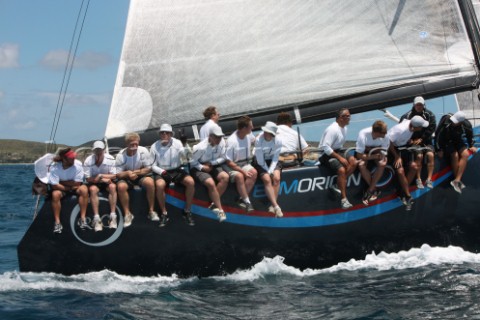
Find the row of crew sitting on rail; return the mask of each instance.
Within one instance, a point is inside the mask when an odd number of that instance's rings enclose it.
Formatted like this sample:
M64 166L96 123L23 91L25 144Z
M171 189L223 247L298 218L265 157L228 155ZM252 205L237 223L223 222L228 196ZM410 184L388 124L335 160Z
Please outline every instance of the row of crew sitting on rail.
M165 204L165 189L171 182L185 185L185 205L183 216L188 224L194 226L194 221L190 211L193 199L195 181L202 183L207 189L212 202L209 208L215 213L220 221L224 221L226 216L221 203L221 197L230 182L235 184L239 196L238 205L248 212L254 210L249 195L259 175L264 184L267 197L271 204L267 210L277 217L282 217L283 213L277 201L282 167L282 163L279 159L280 154L308 149L307 142L291 127L292 121L289 113L281 113L277 119L277 124L268 121L257 138L252 134L253 124L248 116L239 117L236 130L226 141L221 128L218 124L219 114L215 107L209 107L203 112L208 121L200 130L202 141L193 147L193 154L189 155L181 141L173 137L172 127L168 124L162 124L159 131L160 139L151 146L150 151L140 145L140 136L135 133L128 133L125 138L127 147L117 154L116 160L105 152L105 145L100 141L96 141L93 147L94 153L86 159L83 165L77 160L73 151L60 152L50 173L50 183L52 187L52 205L55 217L55 232L61 232L60 215L60 199L68 192L75 192L79 197L80 213L79 228L88 228L85 218L89 192L94 213L93 228L99 232L103 227L98 210L98 190L103 189L109 193L110 213L109 227L116 228L117 223L115 211L117 194L124 210L124 227L130 226L134 217L130 210L128 190L137 185L142 186L146 191L149 208L148 218L153 221L160 221L160 227L165 226L169 219ZM382 121L377 121L370 127L360 130L354 154L345 153L341 151L345 142L350 116L349 109L339 109L336 119L323 133L319 146L321 163L330 167L337 173L337 183L331 188L340 194L340 205L344 210L352 207L346 192L347 177L358 167L368 186L361 201L366 205L377 199L379 194L376 185L387 163L387 149L391 157L391 163L395 168L401 186L400 197L409 211L413 203L408 187L416 176L417 188L424 188L419 171L425 153L428 160L428 173L425 185L432 189L433 157L432 134L436 125L434 114L427 110L422 97L416 97L411 111L403 116L404 120L387 131L387 125ZM455 179L451 183L455 190L460 193L464 186L460 179L465 168L469 149L474 152L471 126L461 111L442 120L437 130L436 149L441 157L444 150L451 154ZM375 161L377 170L372 175L367 168L368 161ZM185 171L182 165L185 158L190 161L190 172ZM154 210L155 195L161 212L159 216ZM468 146L463 142L462 133L466 133ZM256 145L252 164L252 145ZM84 174L88 185L82 184ZM412 158L411 148L417 149ZM376 148L379 152L369 152Z
M100 190L108 192L110 211L109 228L117 228L117 218L115 210L118 198L124 210L124 227L130 226L134 217L130 209L128 190L137 185L145 189L149 208L148 219L159 222L160 227L166 226L169 218L165 204L165 189L171 183L179 183L185 186L185 207L182 215L188 224L194 226L194 221L190 211L193 200L195 180L205 185L212 202L209 208L216 214L220 222L226 219L220 198L225 191L229 182L234 183L239 194L238 205L248 212L254 210L249 195L259 174L264 183L267 196L272 205L267 209L277 217L282 217L283 213L277 202L281 166L279 162L280 151L293 152L298 144L305 150L308 146L306 142L295 130L291 129L292 120L288 113L283 113L278 116L279 125L268 121L257 138L252 134L253 124L248 116L239 117L236 130L226 141L221 128L216 124L210 127L208 137L193 147L191 156L180 140L175 138L171 125L162 123L159 132L159 140L152 145L149 151L140 145L140 136L135 133L128 133L125 137L126 148L119 152L115 159L105 152L105 144L101 141L95 141L92 148L93 154L87 157L83 164L76 158L76 153L69 149L61 150L55 158L49 173L49 182L51 189L52 206L55 220L54 233L62 233L62 226L60 222L61 199L69 193L78 195L80 210L80 218L77 225L82 229L90 228L86 216L89 197L94 215L91 225L95 231L101 231L103 227L99 211L99 199L98 194ZM187 172L183 166L184 159L189 159L191 171ZM250 163L253 143L256 147L255 161ZM274 137L280 133L289 144L283 145L280 139ZM156 196L161 215L159 215L154 209Z
M478 151L474 145L472 125L465 117L465 113L461 111L451 114L444 114L437 127L434 114L430 110L426 109L423 97L415 97L412 109L401 117L400 122L387 131L387 125L382 121L375 121L373 125L360 131L356 143L355 153L344 152L343 146L345 142L347 133L347 126L350 121L350 113L348 109L341 109L337 112L336 119L323 133L319 146L321 151L320 161L337 172L337 184L332 185L332 189L340 194L341 200L340 204L343 209L347 209L353 206L347 198L346 189L347 179L358 167L368 186L361 201L367 206L378 198L379 192L375 187L382 175L387 163L393 164L400 186L399 196L407 210L411 210L413 202L409 188L410 184L416 179L416 185L420 190L425 187L420 175L423 159L427 156L427 178L424 183L429 188L433 188L434 152L440 157L449 154L454 178L450 183L456 192L461 193L465 186L461 179L467 165L469 154ZM373 174L367 170L367 161L374 161L376 170ZM433 145L433 138L435 134L435 145Z

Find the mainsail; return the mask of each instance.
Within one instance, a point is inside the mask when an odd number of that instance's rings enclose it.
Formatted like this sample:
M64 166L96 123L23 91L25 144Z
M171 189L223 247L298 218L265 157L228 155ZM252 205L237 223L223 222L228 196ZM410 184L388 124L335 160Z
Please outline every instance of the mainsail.
M131 0L121 60L106 131L106 137L118 137L129 131L143 131L159 127L164 121L176 126L195 123L202 119L202 110L209 105L217 106L225 120L243 114L252 115L274 113L286 108L298 108L300 114L310 120L320 119L339 106L334 103L350 98L369 97L369 99L351 100L360 112L379 105L389 106L394 102L409 98L416 94L435 95L472 88L477 78L475 59L458 2L454 0L427 0L417 1L395 0L261 0L215 0L209 1L187 0Z

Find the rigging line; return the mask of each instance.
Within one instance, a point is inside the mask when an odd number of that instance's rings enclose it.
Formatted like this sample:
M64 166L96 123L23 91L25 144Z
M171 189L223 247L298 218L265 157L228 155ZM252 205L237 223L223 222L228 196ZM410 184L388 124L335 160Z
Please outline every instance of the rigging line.
M61 105L60 110L53 137L55 137L57 131L60 118L62 112L65 99L69 83L75 60L76 54L77 53L80 40L87 14L90 1L91 0L88 0L87 3L81 25L76 42L75 50L73 56L71 64L71 66L69 69L67 80Z
M78 12L77 19L75 25L74 32L73 32L70 44L69 49L62 80L61 87L58 98L55 112L51 130L49 141L52 141L54 136L54 129L56 125L57 119L57 115L59 111L61 98L64 90L64 86L67 73L71 63L71 54L75 38L76 32L77 34L77 29L82 11L83 11L84 0L82 0L82 2L80 8Z
M77 40L76 38L75 50L72 57L70 67L68 71L67 81L63 92L62 101L60 105L60 109L58 115L57 121L53 135L53 139L55 139L55 135L57 134L58 125L60 122L60 117L62 113L64 102L65 104L65 97L67 96L67 92L68 86L70 83L70 78L72 74L74 63L75 65L75 58L77 54L79 43L80 45L80 39L82 35L83 27L85 24L85 20L87 17L88 8L90 4L90 0L87 0L87 4L83 15L82 23L80 27L80 31L78 33Z

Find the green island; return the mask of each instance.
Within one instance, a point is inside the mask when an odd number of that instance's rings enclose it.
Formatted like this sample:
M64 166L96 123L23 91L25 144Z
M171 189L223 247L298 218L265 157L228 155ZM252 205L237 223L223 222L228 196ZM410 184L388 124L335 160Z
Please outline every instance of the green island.
M25 141L21 140L7 139L0 139L0 164L25 163L33 163L37 159L46 153L46 144L41 142ZM57 147L65 147L65 145L57 145Z

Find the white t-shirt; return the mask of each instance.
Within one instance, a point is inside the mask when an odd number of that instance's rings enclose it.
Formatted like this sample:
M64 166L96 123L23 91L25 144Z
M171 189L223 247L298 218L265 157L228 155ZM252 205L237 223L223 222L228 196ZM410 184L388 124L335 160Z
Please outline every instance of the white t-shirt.
M237 131L234 131L229 137L226 142L226 152L225 154L226 160L232 161L236 163L239 162L244 162L252 158L251 147L255 140L255 136L251 133L246 136L242 139L238 138Z
M357 138L356 147L356 153L365 153L366 148L374 148L378 147L382 148L387 149L389 148L390 142L388 135L383 138L374 139L372 135L372 127L368 127L361 130Z
M281 153L288 152L294 152L299 151L299 141L298 132L286 125L278 125L278 129L277 132L276 137L280 138L282 142L282 146ZM300 138L301 150L302 150L308 147L308 145L304 138L300 134Z
M116 157L116 164L117 172L122 172L130 170L131 171L150 167L152 163L150 159L150 154L147 148L138 145L137 152L132 156L128 156L127 151L127 147L119 152Z
M156 141L150 148L150 156L152 163L152 169L155 173L160 174L165 170L170 170L179 168L182 164L182 158L186 157L185 149L181 141L175 138L171 138L170 142L165 146L162 145L160 140Z
M347 127L340 127L337 122L334 122L326 128L319 143L320 155L321 156L324 154L331 155L334 151L342 148L346 140L347 131Z
M83 182L84 178L84 172L82 164L79 160L75 160L73 165L67 169L63 169L62 162L60 161L55 163L51 165L50 170L48 176L48 183L52 185L58 185L62 181L68 181Z
M205 139L209 136L211 128L218 125L216 122L211 119L209 119L201 128L199 133L200 135L200 140L204 140Z
M266 171L272 174L278 162L279 156L281 152L282 146L282 141L276 136L269 141L265 140L263 131L257 137L255 141L255 156L258 164ZM265 160L271 160L270 167L267 166Z
M410 140L413 133L414 132L410 131L409 127L411 120L404 119L401 123L400 123L394 126L388 131L388 135L391 142L395 147L399 147L407 145L408 141Z
M193 153L192 158L191 165L200 171L203 168L202 164L208 162L213 165L217 165L221 164L225 162L225 156L226 144L224 139L222 138L217 146L212 146L207 139L202 140L201 142L193 146Z
M86 178L94 177L100 174L116 174L115 159L109 154L104 154L104 158L99 167L95 163L96 155L92 154L85 159L84 164L84 170Z

